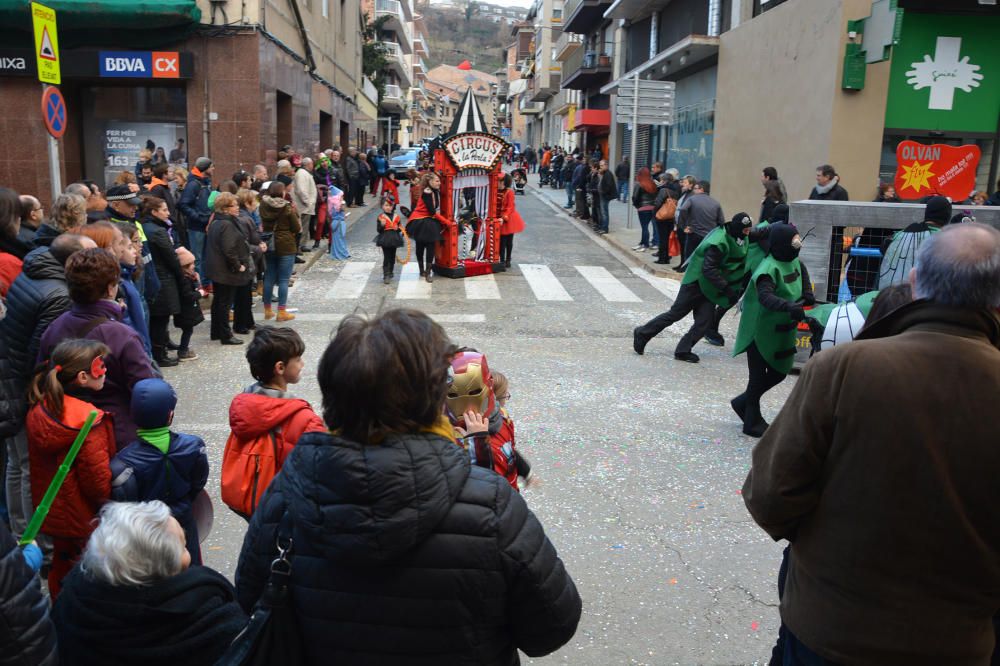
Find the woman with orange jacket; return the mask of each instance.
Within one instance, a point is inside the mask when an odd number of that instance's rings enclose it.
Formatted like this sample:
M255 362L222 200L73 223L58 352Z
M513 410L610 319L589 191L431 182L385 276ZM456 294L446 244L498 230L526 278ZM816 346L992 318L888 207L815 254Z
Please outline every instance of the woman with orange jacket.
M514 192L511 188L512 179L510 174L505 174L499 185L500 204L498 214L502 220L500 246L500 260L506 268L510 268L514 234L520 233L525 227L525 222L516 209Z

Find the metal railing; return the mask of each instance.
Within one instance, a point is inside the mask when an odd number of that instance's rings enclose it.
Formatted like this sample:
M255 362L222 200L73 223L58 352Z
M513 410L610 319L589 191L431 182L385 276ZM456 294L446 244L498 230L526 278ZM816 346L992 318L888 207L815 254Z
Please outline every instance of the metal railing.
M555 44L555 50L558 60L564 60L564 55L568 51L579 48L583 41L583 36L575 33L562 32Z
M395 60L402 61L402 49L398 43L386 41L382 41L381 44L386 52L386 56Z
M613 42L602 45L603 50L596 49L586 46L571 54L564 62L562 70L564 80L570 77L577 71L581 69L595 69L599 67L610 67L613 63Z
M384 99L394 99L398 100L402 99L403 95L402 90L399 85L391 84L386 84L385 86Z

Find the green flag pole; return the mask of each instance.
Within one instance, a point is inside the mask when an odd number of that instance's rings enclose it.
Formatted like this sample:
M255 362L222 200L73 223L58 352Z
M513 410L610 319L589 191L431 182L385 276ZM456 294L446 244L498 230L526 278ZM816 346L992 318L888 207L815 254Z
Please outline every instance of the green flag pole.
M19 543L20 546L25 546L31 543L36 537L50 510L51 506L72 466L98 415L97 411L91 411L73 443L63 462L59 467L42 500L33 515Z

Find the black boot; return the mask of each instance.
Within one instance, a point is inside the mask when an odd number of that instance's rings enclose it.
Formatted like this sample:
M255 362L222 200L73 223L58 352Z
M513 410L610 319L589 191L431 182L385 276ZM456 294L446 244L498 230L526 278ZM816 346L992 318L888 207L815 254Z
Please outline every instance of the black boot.
M168 356L164 346L158 346L153 348L153 357L159 367L176 367L180 362L175 358Z

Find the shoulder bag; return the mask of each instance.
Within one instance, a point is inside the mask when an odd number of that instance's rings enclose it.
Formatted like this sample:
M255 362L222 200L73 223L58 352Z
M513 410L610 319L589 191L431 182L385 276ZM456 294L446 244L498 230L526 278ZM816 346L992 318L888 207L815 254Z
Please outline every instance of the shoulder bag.
M671 197L668 196L664 202L657 211L655 215L656 219L660 221L669 221L675 219L677 206L677 201Z

